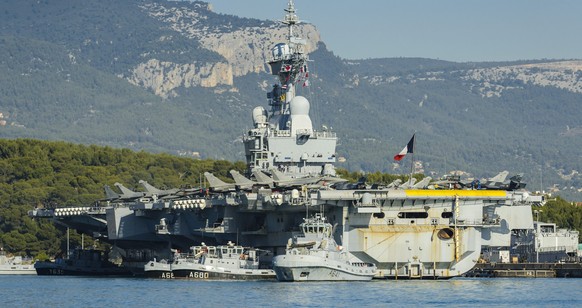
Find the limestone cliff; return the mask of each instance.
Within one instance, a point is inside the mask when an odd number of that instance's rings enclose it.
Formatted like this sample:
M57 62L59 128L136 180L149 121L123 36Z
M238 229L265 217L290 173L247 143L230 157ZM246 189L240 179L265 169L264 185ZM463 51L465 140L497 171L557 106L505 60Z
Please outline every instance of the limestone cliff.
M175 89L181 87L215 87L221 85L232 85L234 77L241 76L251 73L262 73L268 70L266 63L270 60L269 50L277 43L287 41L287 28L277 22L253 20L249 21L249 26L234 26L230 23L222 24L213 24L209 22L209 15L219 16L211 11L209 6L202 3L193 3L187 6L171 6L160 3L148 3L140 7L150 15L166 24L169 28L193 40L197 41L205 48L220 54L225 60L222 62L202 63L193 58L191 63L176 63L144 57L144 62L139 64L125 77L132 83L150 89L157 95L164 97L175 96ZM317 48L317 44L320 40L320 35L312 24L300 24L295 30L295 35L307 39L306 52L312 52Z
M562 61L558 62L554 62L506 66L470 70L466 72L465 79L480 82L477 86L484 97L499 96L508 87L503 85L509 80L515 80L520 81L525 84L554 87L576 93L582 93L582 61Z
M126 78L132 83L150 89L157 95L165 98L168 97L176 96L174 89L181 87L187 88L192 86L213 87L223 84L232 85L233 78L232 67L226 63L199 63L179 64L171 62L161 61L155 59L151 59L146 62L140 64L132 70L131 74Z

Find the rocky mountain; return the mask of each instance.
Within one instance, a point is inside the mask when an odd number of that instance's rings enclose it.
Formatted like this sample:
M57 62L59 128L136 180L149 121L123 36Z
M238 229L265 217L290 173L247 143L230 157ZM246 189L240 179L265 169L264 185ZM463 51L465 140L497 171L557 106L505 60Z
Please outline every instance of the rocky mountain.
M163 97L176 94L173 90L177 88L198 86L213 88L221 85L234 86L233 78L247 75L251 73L266 73L266 64L269 59L273 42L284 42L287 35L287 29L274 22L262 22L242 26L232 22L228 22L224 24L217 23L213 20L209 21L212 17L211 5L204 3L194 2L192 6L169 6L165 3L150 2L139 6L144 12L153 18L160 21L179 35L198 42L204 48L220 54L225 60L199 65L195 63L175 63L167 61L161 61L154 57L140 63L130 71L130 75L124 76L133 84L151 89L155 93ZM298 34L307 39L306 52L313 52L321 38L313 25L306 24L298 27ZM168 39L163 36L162 41Z
M63 140L207 158L242 160L244 156L240 137L251 124L251 111L254 106L266 104L264 92L274 81L266 64L272 46L283 40L287 30L276 22L213 13L211 4L199 1L131 0L84 1L82 5L63 0L18 1L0 0L5 11L0 12L0 122L0 138L26 137ZM487 177L506 169L513 173L523 172L531 190L555 190L567 196L582 193L581 117L582 85L582 60L526 60L498 63L457 63L430 59L402 58L354 60L341 59L327 49L314 24L303 24L298 34L308 40L307 48L313 61L310 65L311 86L298 90L311 101L313 124L332 126L342 138L338 147L339 166L352 170L408 173L410 162L394 163L391 157L403 147L413 133L417 134L416 169L434 177L453 170L465 172L474 177ZM273 20L283 17L281 12L273 12Z

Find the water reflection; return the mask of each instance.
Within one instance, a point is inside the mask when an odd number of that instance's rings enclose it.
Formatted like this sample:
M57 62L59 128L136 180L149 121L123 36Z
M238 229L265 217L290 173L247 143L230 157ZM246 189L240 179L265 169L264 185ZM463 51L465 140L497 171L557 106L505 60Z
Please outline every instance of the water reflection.
M0 276L0 294L7 307L23 306L94 307L116 307L122 305L129 307L160 305L164 306L181 307L203 306L264 307L365 307L384 306L392 304L400 306L452 306L459 307L481 305L501 307L516 306L582 306L582 279L554 279L550 278L522 279L511 278L507 279L477 278L442 280L437 281L377 280L369 282L333 282L283 283L263 281L248 282L210 281L190 281L119 278L97 278L34 276ZM33 285L37 292L31 290Z

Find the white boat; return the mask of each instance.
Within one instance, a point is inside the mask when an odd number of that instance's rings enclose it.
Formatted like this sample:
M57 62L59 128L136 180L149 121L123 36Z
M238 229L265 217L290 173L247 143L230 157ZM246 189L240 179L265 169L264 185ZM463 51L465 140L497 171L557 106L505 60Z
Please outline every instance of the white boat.
M170 263L164 260L158 261L154 260L147 263L144 268L145 276L152 278L175 279L212 280L250 280L275 279L275 272L271 269L261 269L259 266L259 250L235 245L230 242L226 245L216 246L206 246L203 242L201 246L192 246L189 254L176 254L173 261Z
M300 225L303 235L294 237L290 239L286 250L286 254L277 256L273 260L273 266L278 281L368 281L372 279L376 273L376 266L370 263L349 261L353 257L339 245L336 242L333 237L333 228L331 224L325 221L325 217L317 213L313 218L307 219Z
M36 275L36 271L34 267L34 262L25 262L21 256L17 256L9 257L6 254L4 250L0 250L0 275Z

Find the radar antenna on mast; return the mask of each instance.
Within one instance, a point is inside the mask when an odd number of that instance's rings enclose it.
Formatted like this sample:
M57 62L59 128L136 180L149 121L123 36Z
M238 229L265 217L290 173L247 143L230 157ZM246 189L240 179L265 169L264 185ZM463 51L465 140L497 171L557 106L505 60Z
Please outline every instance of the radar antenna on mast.
M295 15L296 9L295 11L293 0L288 1L288 8L283 10L288 13L285 15L285 19L281 22L284 24L288 25L289 29L289 38L291 39L293 36L293 26L300 23L301 22L296 14Z

